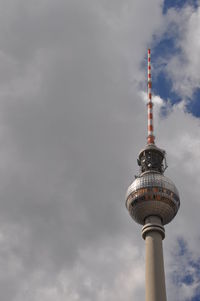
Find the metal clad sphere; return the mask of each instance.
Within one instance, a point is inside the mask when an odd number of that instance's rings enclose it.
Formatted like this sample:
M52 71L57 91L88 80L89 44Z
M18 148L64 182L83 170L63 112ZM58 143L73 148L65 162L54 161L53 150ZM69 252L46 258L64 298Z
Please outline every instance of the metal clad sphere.
M152 215L156 215L161 217L163 224L167 224L173 219L177 212L179 208L180 204L179 194L177 189L173 182L168 178L161 174L156 172L146 172L137 178L129 187L127 192L126 201L126 205L129 212L134 220L140 224L145 224L145 218Z

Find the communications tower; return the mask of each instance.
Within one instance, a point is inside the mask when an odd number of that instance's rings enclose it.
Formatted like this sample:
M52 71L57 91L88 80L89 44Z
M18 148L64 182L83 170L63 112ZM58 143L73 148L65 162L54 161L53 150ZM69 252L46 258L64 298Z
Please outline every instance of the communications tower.
M145 273L146 301L167 301L166 294L164 266L162 241L165 237L165 232L164 225L172 221L177 213L180 206L180 202L178 190L172 181L168 178L164 176L164 172L167 167L165 155L165 151L159 148L155 144L155 140L153 126L153 106L151 88L152 90L151 69L151 52L148 48L148 101L147 105L148 111L148 130L147 145L140 151L138 160L137 161L140 168L140 173L129 187L126 196L126 206L132 218L138 223L143 225L142 232L142 236L145 241L146 252L145 259Z

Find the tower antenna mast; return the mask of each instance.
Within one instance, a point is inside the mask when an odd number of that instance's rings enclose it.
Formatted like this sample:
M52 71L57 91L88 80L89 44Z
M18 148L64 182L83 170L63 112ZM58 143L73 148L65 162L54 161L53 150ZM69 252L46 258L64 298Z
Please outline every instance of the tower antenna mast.
M147 143L150 144L154 144L155 142L153 122L153 110L152 93L152 86L151 69L151 51L152 50L148 49L148 101L147 105L148 109L148 132Z

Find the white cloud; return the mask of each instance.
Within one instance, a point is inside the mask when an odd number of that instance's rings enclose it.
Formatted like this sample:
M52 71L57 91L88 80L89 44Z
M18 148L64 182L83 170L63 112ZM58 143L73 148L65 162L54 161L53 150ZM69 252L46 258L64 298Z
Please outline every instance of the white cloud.
M200 49L200 45L198 37L200 33L200 8L194 9L190 5L186 5L182 10L171 9L169 10L166 19L166 25L168 29L168 35L174 37L175 46L179 49L178 54L174 54L167 63L167 69L169 77L172 79L173 89L182 97L186 99L191 98L193 93L196 89L200 87L200 73L198 67L200 63L199 53Z

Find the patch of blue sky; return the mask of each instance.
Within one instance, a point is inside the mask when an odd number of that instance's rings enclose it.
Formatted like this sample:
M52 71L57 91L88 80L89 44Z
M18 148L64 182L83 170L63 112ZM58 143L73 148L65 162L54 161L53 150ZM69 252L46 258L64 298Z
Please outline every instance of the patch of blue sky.
M181 238L179 238L178 241L178 250L177 255L179 256L183 256L187 251L187 245L185 241Z
M175 93L172 88L172 82L170 78L166 77L165 72L163 71L161 71L153 83L153 93L156 95L158 95L165 101L171 100L170 101L172 105L179 102L181 99L178 94Z
M170 102L172 106L180 102L181 98L179 94L173 90L173 83L171 79L168 75L166 68L168 60L174 55L179 55L181 60L181 49L177 47L176 40L176 35L174 34L177 30L173 30L173 34L165 33L160 40L156 43L154 48L152 50L152 55L151 57L153 69L152 72L152 82L153 80L152 86L153 94L158 95L166 102ZM200 117L200 88L197 88L194 92L191 99L188 99L188 102L186 106L186 110L194 116L196 117ZM161 114L164 116L167 115L167 111L164 106L161 110ZM155 43L156 41L156 37L154 37Z
M194 282L194 278L192 274L186 274L186 275L182 277L181 282L187 284L185 285L190 285Z
M183 284L189 286L193 285L193 284L195 280L195 284L199 282L200 282L200 258L196 260L193 259L188 246L184 240L182 239L178 239L178 248L176 254L177 258L177 261L181 260L180 261L181 266L184 262L185 268L183 265L180 270L181 271L174 272L172 276L173 277L173 281L178 285L176 286L182 286ZM195 296L191 297L193 298L186 301L200 301L200 285L196 287ZM186 260L182 261L183 256Z
M160 56L164 57L168 57L173 55L179 52L180 51L177 47L175 41L176 43L176 39L175 30L172 31L174 32L165 32L161 39L157 42L155 47L153 49L153 54L152 52L153 59L155 55L155 58ZM154 40L156 41L156 36L153 36Z
M193 116L200 117L200 88L198 88L198 90L197 88L193 94L192 99L187 103L186 108L188 112L192 113Z
M168 9L173 8L180 9L184 7L186 5L191 5L196 8L198 7L198 0L165 0L163 6L163 14L166 14L168 10Z
M168 75L166 70L167 62L171 56L180 53L180 49L178 48L177 47L175 41L176 37L174 36L170 36L169 34L165 34L162 38L155 46L152 50L152 65L153 63L152 78L153 82L152 84L153 94L159 95L159 96L165 101L171 100L170 101L172 105L179 102L181 99L178 94L173 91L173 86L171 78ZM155 69L155 73L154 75L154 71Z
M177 46L177 42L179 30L176 27L176 23L173 23L161 37L153 36L153 47L151 48L152 74L152 93L155 95L159 95L164 101L164 102L172 105L179 103L182 99L178 92L179 91L174 91L172 79L169 76L167 70L167 63L174 55L178 55L180 60L185 59L182 55L181 49ZM191 99L189 99L185 109L194 116L200 117L200 88L197 88L194 92ZM164 14L170 8L174 7L180 9L187 5L191 5L197 9L199 2L195 0L188 1L182 0L165 0L163 6ZM166 116L169 111L165 105L161 108L161 115ZM142 62L141 69L145 70L147 64L146 60Z
M151 57L153 67L152 74L152 79L153 81L152 86L153 94L158 95L166 102L170 101L171 105L178 104L181 100L180 95L173 90L173 83L171 79L168 75L166 70L167 60L172 56L176 54L181 55L181 50L176 47L175 42L175 37L166 37L164 36L162 40L158 43L156 45L152 50L152 59ZM200 88L196 88L193 94L191 99L188 100L186 107L186 111L190 113L196 117L200 117ZM165 107L163 107L161 111L161 115L165 115Z
M197 295L196 293L196 296L195 296L190 300L187 301L200 301L200 291Z
M191 260L190 262L189 260L189 264L196 272L196 276L197 274L198 279L200 279L200 259L196 261L195 262Z

